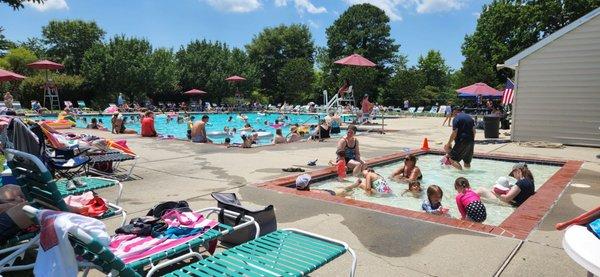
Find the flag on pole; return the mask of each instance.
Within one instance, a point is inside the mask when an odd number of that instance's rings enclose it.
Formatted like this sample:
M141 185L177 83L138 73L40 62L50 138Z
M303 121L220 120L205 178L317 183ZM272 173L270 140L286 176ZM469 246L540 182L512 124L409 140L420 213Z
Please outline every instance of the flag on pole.
M514 83L509 79L507 79L502 99L502 105L512 104L514 97Z

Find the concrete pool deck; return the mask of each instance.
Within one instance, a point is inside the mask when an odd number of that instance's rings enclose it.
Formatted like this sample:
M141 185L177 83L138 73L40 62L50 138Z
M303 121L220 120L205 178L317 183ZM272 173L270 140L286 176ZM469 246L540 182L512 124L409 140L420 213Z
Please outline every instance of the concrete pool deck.
M346 241L356 250L359 258L357 276L492 276L499 270L513 251L521 245L504 269L502 276L583 276L586 272L568 257L562 249L562 232L554 230L554 224L571 218L598 205L600 201L600 161L596 157L600 149L580 147L566 147L562 149L528 148L514 143L476 145L477 152L520 155L585 161L582 168L573 179L574 185L567 186L562 195L540 224L521 244L521 240L472 232L434 223L286 194L255 187L256 183L293 174L282 172L282 168L297 166L308 170L324 168L329 160L334 158L336 141L301 143L249 149L227 148L213 145L201 145L180 141L164 141L124 135L113 135L100 131L97 135L128 139L128 145L141 157L134 172L135 180L124 182L122 205L128 212L128 219L143 215L156 203L168 200L186 200L196 209L217 205L209 194L216 191L237 192L244 203L275 206L279 227L295 227ZM451 128L440 126L444 118L413 118L385 119L386 128L398 130L384 135L372 134L359 136L363 158L370 158L419 147L424 137L428 137L431 147L438 148L447 140ZM343 256L315 272L313 276L346 276L350 260L349 256ZM114 199L115 189L100 190L101 196ZM113 231L118 225L118 219L106 220L108 230ZM306 161L319 158L316 167L305 167ZM478 132L477 139L483 139L483 132ZM73 131L91 133L87 130L76 129Z

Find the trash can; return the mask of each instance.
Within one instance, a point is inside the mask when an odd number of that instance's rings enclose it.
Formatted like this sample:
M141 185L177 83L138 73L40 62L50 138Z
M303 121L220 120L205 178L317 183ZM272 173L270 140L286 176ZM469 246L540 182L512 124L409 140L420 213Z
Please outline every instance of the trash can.
M499 136L500 118L499 116L491 115L487 115L485 116L484 117L484 134L485 138L498 138Z

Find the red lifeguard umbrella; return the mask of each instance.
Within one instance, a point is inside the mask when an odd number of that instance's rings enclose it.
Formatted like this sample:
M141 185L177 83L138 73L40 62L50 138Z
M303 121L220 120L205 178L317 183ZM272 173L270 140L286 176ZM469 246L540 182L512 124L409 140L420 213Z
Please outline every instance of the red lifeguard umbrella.
M352 55L336 61L333 63L337 64L350 66L367 67L374 67L377 65L364 57L358 54L352 54Z
M193 89L189 90L183 93L186 95L191 96L200 96L206 94L207 94L207 92L200 90L196 89Z
M226 81L233 82L238 82L245 81L246 79L240 76L234 75L232 76L231 76L225 79Z
M459 93L460 98L461 97L472 97L476 96L489 97L502 97L503 93L502 91L499 91L491 87L484 83L475 83L475 84L455 90Z
M0 69L0 82L8 81L21 80L27 78L24 76L7 70Z
M52 61L46 60L41 60L28 64L27 66L35 69L39 69L56 70L64 68L64 65Z

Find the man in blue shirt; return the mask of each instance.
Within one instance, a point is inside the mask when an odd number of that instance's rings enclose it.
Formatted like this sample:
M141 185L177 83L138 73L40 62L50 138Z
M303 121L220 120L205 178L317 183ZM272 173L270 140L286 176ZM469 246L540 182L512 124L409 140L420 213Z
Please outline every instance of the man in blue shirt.
M453 111L458 112L452 122L453 131L444 149L450 154L450 158L454 167L461 170L463 168L460 163L462 160L465 168L470 168L470 164L473 156L474 151L475 127L474 121L470 115L466 114L462 111L462 107L455 107ZM454 146L452 148L452 142L454 142Z

